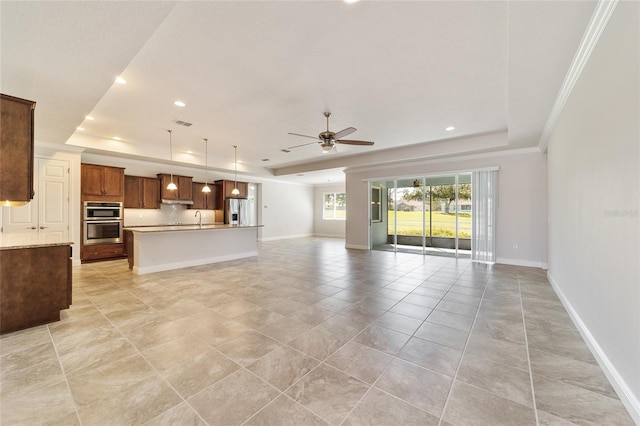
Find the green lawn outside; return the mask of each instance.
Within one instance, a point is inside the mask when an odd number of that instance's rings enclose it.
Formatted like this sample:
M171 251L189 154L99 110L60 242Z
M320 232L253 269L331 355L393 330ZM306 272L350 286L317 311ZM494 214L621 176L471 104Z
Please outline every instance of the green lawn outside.
M421 211L400 211L396 213L398 218L397 225L397 229L398 235L422 235L423 219L423 215ZM432 212L432 228L434 237L455 237L455 214L448 214L440 212ZM471 234L471 213L458 213L459 227L459 238L470 238ZM391 236L394 232L395 211L388 211L388 231ZM430 236L429 223L429 212L425 212L425 216L426 236Z

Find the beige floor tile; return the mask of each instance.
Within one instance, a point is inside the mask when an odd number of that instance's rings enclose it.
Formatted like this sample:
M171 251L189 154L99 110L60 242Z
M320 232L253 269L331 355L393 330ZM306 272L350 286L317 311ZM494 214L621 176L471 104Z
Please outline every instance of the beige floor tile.
M49 340L35 346L28 347L11 352L4 356L0 357L0 374L4 377L8 374L16 372L42 362L52 360L56 360L57 358L53 343Z
M393 358L391 355L381 352L356 342L349 342L328 358L325 362L330 365L366 383L373 384Z
M466 353L463 358L456 379L479 388L489 391L497 395L533 408L533 399L531 390L532 386L528 369L524 370L497 363L477 355Z
M403 359L448 376L454 377L457 368L461 358L462 352L442 345L424 340L413 336L406 344L397 356Z
M531 369L534 374L557 380L593 391L609 397L617 399L617 395L615 391L600 368L596 365L549 353L540 351L534 349L530 349Z
M0 406L0 420L3 425L33 425L40 424L63 425L80 425L72 397L64 380L61 375L57 380L41 383L32 392L9 392L11 395L5 395L7 384L3 383L3 394Z
M165 425L203 426L207 425L197 413L185 403L182 403L173 407L146 423L145 426L167 426Z
M247 367L247 368L272 385L282 391L286 390L291 385L318 365L319 361L304 354L288 347L281 347L274 350Z
M170 368L186 360L205 352L209 351L212 347L196 336L185 334L162 345L155 346L142 352L147 361L157 370L161 372Z
M478 388L456 381L453 386L449 400L442 418L448 422L457 425L471 424L480 426L511 425L527 426L526 425L536 426L536 421L533 408L527 407Z
M609 424L619 426L635 424L618 399L610 398L599 393L593 392L580 387L534 375L533 380L537 407L541 410L576 424L595 425L604 425Z
M394 359L382 375L375 384L376 387L410 403L429 412L437 417L441 415L443 409L452 383L452 379L446 376L400 359Z
M406 334L412 335L422 324L420 320L391 312L387 312L375 321L376 325Z
M62 312L60 322L0 336L0 417L3 424L178 424L331 424L429 424L447 408L440 426L460 426L468 424L532 424L528 351L531 356L539 425L594 424L630 424L631 420L540 269L503 265L485 266L467 260L374 251L345 250L343 241L321 237L259 243L259 257L137 276L130 271L125 260L85 264L73 268L74 304ZM455 374L454 366L465 349L452 392L452 378L431 369ZM295 393L300 403L280 393L279 389ZM529 339L529 348L525 347L524 331Z
M275 389L248 371L241 369L213 385L206 388L197 394L189 398L188 402L208 424L226 426L239 425L251 417L271 401L280 393Z
M304 333L289 343L290 346L319 360L323 360L332 354L347 342L348 339L331 333L320 328L317 327Z
M241 367L216 350L211 350L181 362L165 372L161 373L166 380L185 398L189 397L238 370Z
M359 343L363 344L378 350L384 352L394 355L398 353L409 339L410 335L402 333L374 325L371 325L359 334L354 340Z
M245 423L248 426L296 426L300 425L311 426L326 426L329 424L295 401L282 394Z
M407 425L438 426L439 419L431 414L377 389L373 387L359 403L346 420L342 423L344 426L367 425L377 425L381 426L396 425Z
M366 384L326 365L322 364L289 389L286 394L331 424L338 424L343 421L369 388Z
M51 342L51 338L47 325L40 326L31 328L10 333L0 336L0 356L4 356L15 351L21 351L31 347Z
M415 336L425 340L443 345L458 350L463 350L464 348L469 334L467 332L449 327L434 323L424 322L415 333Z

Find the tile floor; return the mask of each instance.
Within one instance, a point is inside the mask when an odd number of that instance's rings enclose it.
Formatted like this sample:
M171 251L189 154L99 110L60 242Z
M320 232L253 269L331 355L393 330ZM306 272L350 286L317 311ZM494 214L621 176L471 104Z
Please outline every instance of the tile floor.
M633 423L546 280L544 271L529 268L479 265L465 260L404 254L345 250L342 240L313 238L261 243L259 257L143 276L133 276L124 260L75 266L73 305L59 322L2 336L1 341L1 425L205 425L370 425L565 425L572 424L629 425Z

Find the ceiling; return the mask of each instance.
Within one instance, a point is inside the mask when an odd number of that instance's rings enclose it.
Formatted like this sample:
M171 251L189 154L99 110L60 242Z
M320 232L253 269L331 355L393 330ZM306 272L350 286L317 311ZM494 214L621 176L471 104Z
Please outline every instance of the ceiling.
M341 1L145 2L16 2L0 1L1 35L1 92L36 101L36 141L82 147L88 154L105 154L167 164L171 156L167 129L172 129L173 162L203 169L206 137L208 141L208 169L222 172L234 170L234 145L238 146L238 173L316 184L344 179L342 169L356 161L375 163L377 158L394 157L394 152L421 154L433 144L459 143L460 138L506 132L506 142L498 149L535 147L595 6L595 1L493 1L362 1L351 5ZM325 154L312 140L286 134L290 132L315 135L326 129L324 111L332 112L330 127L334 132L353 125L358 130L347 138L376 141L373 147L339 145L337 154ZM310 142L285 154L281 149ZM192 123L190 127L179 126L174 120ZM186 103L185 107L174 106L176 99ZM128 83L114 83L119 75Z

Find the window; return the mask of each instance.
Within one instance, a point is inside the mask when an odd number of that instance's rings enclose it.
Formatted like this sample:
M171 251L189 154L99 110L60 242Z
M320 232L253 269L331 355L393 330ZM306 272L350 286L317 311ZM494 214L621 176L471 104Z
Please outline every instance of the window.
M346 193L323 193L323 220L345 220L346 216Z

